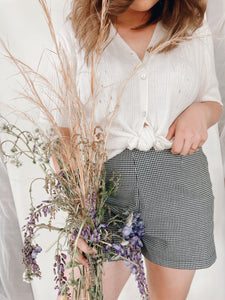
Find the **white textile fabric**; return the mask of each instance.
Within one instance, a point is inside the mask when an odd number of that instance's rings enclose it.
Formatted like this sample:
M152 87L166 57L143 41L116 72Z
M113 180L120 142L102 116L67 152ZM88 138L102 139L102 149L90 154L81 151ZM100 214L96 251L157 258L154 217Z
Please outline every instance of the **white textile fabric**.
M30 284L23 282L23 278L22 275L24 271L24 266L22 263L22 256L21 252L22 246L22 239L18 221L16 213L16 210L9 180L6 167L2 160L2 156L0 151L0 300L33 300L33 294L32 289Z
M103 126L107 112L111 113L115 107L118 98L125 83L126 85L119 103L119 108L113 121L106 147L108 158L111 158L127 148L131 150L135 148L146 151L153 147L157 150L161 150L171 148L174 138L170 140L166 139L169 127L179 114L194 102L215 101L223 105L218 87L218 81L216 77L212 36L206 20L204 24L194 32L193 39L181 43L177 48L163 54L152 54L146 51L142 62L138 56L129 46L117 32L112 24L110 28L109 40L113 38L104 51L99 65L96 74L99 89L95 101L95 125ZM90 121L92 104L90 97L91 93L91 67L84 63L84 51L78 51L78 41L75 42L71 24L67 21L58 35L58 40L63 46L71 62L76 56L77 64L77 71L76 78L81 100L84 104L85 115ZM163 26L162 21L159 21L156 26L148 48L154 45L166 35L167 31ZM59 84L58 77L53 74L52 61L45 73L57 91ZM62 115L55 121L63 127L68 127L68 119L66 111L62 109ZM57 56L53 55L53 62L57 65ZM44 122L44 115L40 114L40 122ZM133 68L137 68L135 74Z
M220 0L215 2L214 0L208 0L208 2L206 14L209 26L211 30L213 39L215 56L215 63L217 76L219 83L219 87L222 98L223 103L225 103L225 0ZM222 152L223 165L224 177L224 183L225 181L225 110L224 108L222 114L218 123L218 127L219 131L221 148Z

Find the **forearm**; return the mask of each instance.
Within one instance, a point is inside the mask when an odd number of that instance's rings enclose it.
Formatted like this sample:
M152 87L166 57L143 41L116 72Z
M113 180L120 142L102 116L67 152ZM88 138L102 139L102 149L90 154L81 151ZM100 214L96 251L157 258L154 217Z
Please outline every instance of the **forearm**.
M220 104L220 103L213 101L205 101L203 102L199 102L200 106L201 104L204 110L205 110L207 123L207 128L211 127L212 126L218 122L220 118L222 111L222 107Z

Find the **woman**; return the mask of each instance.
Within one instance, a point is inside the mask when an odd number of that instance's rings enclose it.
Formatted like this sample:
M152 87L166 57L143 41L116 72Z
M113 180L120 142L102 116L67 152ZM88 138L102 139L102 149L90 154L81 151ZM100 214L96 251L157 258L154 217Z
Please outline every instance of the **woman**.
M122 175L119 188L115 197L109 197L108 204L129 205L131 209L141 212L146 228L143 251L151 300L183 300L187 297L196 269L207 268L215 262L216 255L213 231L213 195L207 160L202 148L207 138L207 129L219 121L222 109L222 103L215 71L212 41L211 37L194 38L209 33L207 23L203 21L206 5L205 1L195 0L122 0L110 0L106 22L112 21L105 39L114 37L106 47L99 66L101 74L104 74L104 82L105 88L110 83L113 88L107 91L117 98L122 82L137 64L141 68L131 79L125 89L120 102L120 108L111 131L107 147L109 160L105 163L108 179L112 169L117 169ZM96 44L99 27L98 14L101 10L101 1L83 1L74 0L73 7L68 19L70 23L62 33L62 37L68 50L79 55L78 64L86 73L82 73L78 79L81 89L81 97L87 97L90 90L87 79L90 72L89 56ZM117 299L130 274L123 261L105 263L105 274L103 278L104 299L111 300ZM174 46L169 45L161 53L150 55L148 49L153 49L161 42L176 35L183 37L191 33L194 39L184 41ZM86 253L88 246L81 238L78 243L79 251ZM78 54L73 33L83 50L82 54ZM67 119L60 119L61 126L66 135ZM81 254L76 259L86 266L85 257ZM102 110L95 118L101 122ZM99 108L103 105L99 100Z

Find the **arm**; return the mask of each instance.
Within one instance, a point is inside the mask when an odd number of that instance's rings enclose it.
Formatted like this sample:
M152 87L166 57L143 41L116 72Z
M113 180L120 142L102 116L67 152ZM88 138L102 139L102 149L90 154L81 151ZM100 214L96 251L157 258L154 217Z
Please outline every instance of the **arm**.
M175 134L175 138L171 149L171 153L184 155L191 154L196 151L198 151L198 148L204 144L208 136L207 129L213 125L218 122L220 116L222 111L222 107L219 102L211 101L205 101L203 102L193 103L184 110L175 120L170 127L166 138L170 140Z
M208 128L217 123L219 120L222 113L222 107L218 102L212 101L203 101L205 102L200 102L204 110L206 115L207 127Z
M175 138L172 147L171 152L175 154L179 153L182 155L191 154L204 144L208 136L207 129L219 121L222 111L223 104L219 90L215 67L215 66L212 35L207 23L205 22L200 31L200 38L198 44L197 53L199 60L199 73L200 79L199 90L195 102L186 108L174 121L170 127L166 138L170 140L175 134Z

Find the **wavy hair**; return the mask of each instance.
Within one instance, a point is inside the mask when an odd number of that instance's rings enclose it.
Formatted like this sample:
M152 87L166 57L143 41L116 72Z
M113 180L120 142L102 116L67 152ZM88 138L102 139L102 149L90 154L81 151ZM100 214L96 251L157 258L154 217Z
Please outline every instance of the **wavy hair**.
M88 65L90 55L93 51L100 52L105 48L110 28L110 23L116 23L117 19L117 16L124 12L135 0L72 0L71 11L65 19L71 21L73 30L76 38L79 42L80 48L85 50L85 60ZM160 20L168 32L167 36L157 44L154 48L166 41L169 41L177 37L177 42L173 43L166 43L159 52L166 52L178 46L179 42L189 36L202 25L207 4L205 0L159 0L150 10L151 14L149 20L144 24L133 29L143 28Z

